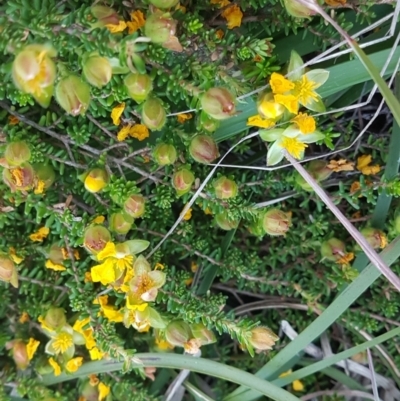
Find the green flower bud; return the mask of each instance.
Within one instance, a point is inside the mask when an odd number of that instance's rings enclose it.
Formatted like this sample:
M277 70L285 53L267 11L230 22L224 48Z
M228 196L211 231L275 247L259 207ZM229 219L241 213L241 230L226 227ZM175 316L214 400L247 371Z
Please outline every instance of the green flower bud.
M191 330L194 338L200 341L201 345L205 345L209 344L214 343L216 342L216 338L214 333L210 330L205 327L202 323L196 323L191 325L190 326Z
M284 5L288 14L296 18L310 18L310 16L316 14L316 12L312 10L308 7L302 4L297 0L284 0Z
M167 341L171 344L175 346L184 347L185 344L191 339L192 335L190 327L187 323L182 320L177 320L169 323L165 330L165 336Z
M263 228L268 235L275 236L285 235L291 225L291 218L289 213L286 213L278 209L270 209L264 214L263 219Z
M27 349L27 347L24 341L20 340L16 340L12 342L12 353L14 361L18 368L19 369L24 370L28 367L29 363L29 359Z
M87 228L84 234L84 239L83 244L87 251L95 255L102 250L103 250L107 243L111 241L111 235L109 231L104 227L99 225L94 225L96 226L91 226Z
M54 183L55 179L55 174L54 170L51 165L45 164L36 164L33 166L37 179L44 182L44 188L47 189Z
M118 213L114 213L110 216L109 223L109 227L111 232L114 232L118 234L126 234L132 227L133 222L133 218L131 216L124 212L116 212Z
M177 171L174 174L172 178L172 184L176 191L177 191L177 195L180 196L190 191L191 187L195 180L195 176L194 175L189 169L185 168L182 168Z
M274 334L271 330L265 327L256 327L251 330L251 336L249 339L250 344L253 346L256 351L260 352L265 351L273 349L272 348L279 339L279 337Z
M61 265L64 263L64 256L62 250L62 248L56 244L53 244L50 248L48 255L48 257L53 263Z
M271 120L277 120L282 116L285 111L285 107L280 104L275 102L273 93L267 92L268 93L263 93L258 97L257 104L257 108L258 112L263 118Z
M155 148L153 152L153 156L156 162L161 166L169 165L174 163L176 161L177 157L177 152L174 146L170 144L164 143L159 143Z
M102 88L104 86L108 84L112 77L112 67L110 62L107 58L97 55L94 55L87 57L83 64L83 73L87 81L92 85L98 88Z
M131 73L125 77L124 82L125 86L130 97L138 103L144 102L148 96L151 91L153 86L152 81L149 75L145 74L135 73Z
M321 245L321 254L323 258L332 261L337 261L341 259L345 254L346 252L346 248L344 243L340 240L336 238L332 238L327 241L323 242Z
M8 144L5 150L4 156L7 163L11 166L18 166L26 162L28 162L31 156L31 152L27 143L23 141L18 141L16 142L12 142Z
M216 131L220 124L221 123L217 120L213 118L208 114L202 110L200 114L199 124L199 128L204 130L210 133L212 133Z
M232 180L226 177L227 176L223 176L214 181L213 185L217 199L227 199L231 198L236 197L238 191L238 187L236 183Z
M327 167L328 163L324 161L320 160L314 160L309 163L305 168L309 173L317 182L321 182L328 178L332 174L332 170ZM295 181L300 187L306 191L311 192L313 191L312 187L310 186L300 174L296 172L295 177Z
M149 0L151 4L160 9L167 9L173 7L177 4L178 4L179 0Z
M11 284L14 288L18 288L18 274L17 270L13 261L5 255L0 255L0 281L7 282Z
M108 6L96 5L92 6L90 10L92 15L96 18L97 22L96 22L90 25L93 29L99 27L103 27L109 24L112 25L118 25L119 23L119 17L116 11Z
M104 170L100 168L95 168L91 170L88 173L85 177L84 181L84 185L86 190L92 193L96 193L101 191L101 190L105 188L108 183L109 179L108 173Z
M215 216L215 221L218 226L222 229L226 231L229 231L238 227L239 223L239 221L229 219L228 216L227 212L223 212L218 214Z
M209 136L205 135L196 135L191 141L189 146L189 150L190 154L194 160L200 163L204 164L208 164L212 163L215 159L219 157L219 153L217 145L213 138Z
M51 307L47 312L44 318L44 322L47 327L55 331L62 329L66 324L67 322L65 313L64 309L56 307Z
M90 88L88 84L81 80L81 78L75 75L69 75L59 81L56 87L55 94L57 100L61 107L69 114L75 116L84 114L89 106L90 100Z
M160 99L154 97L147 99L143 105L142 114L142 123L152 130L161 130L164 125L166 121L166 113L164 108Z
M23 165L13 168L3 170L3 180L5 184L9 186L12 192L17 191L25 191L29 190L33 187L34 183L35 175L34 171L32 167L29 163L24 163Z
M387 238L385 234L382 230L376 229L372 227L368 227L361 230L360 231L360 232L365 238L371 247L375 249L382 249L386 247L387 245Z
M216 87L208 90L202 95L200 100L202 109L207 113L213 118L217 120L221 120L226 119L234 115L236 111L235 106L235 102L236 100L234 96L228 89L221 87Z
M174 36L176 31L177 21L171 17L170 13L166 13L162 11L157 11L152 14L148 16L144 27L145 36L151 39L153 43L163 44L167 42Z
M127 200L124 202L123 207L124 211L129 215L134 218L138 218L142 216L144 214L145 210L145 199L142 195L138 194L134 194L134 195L129 196Z

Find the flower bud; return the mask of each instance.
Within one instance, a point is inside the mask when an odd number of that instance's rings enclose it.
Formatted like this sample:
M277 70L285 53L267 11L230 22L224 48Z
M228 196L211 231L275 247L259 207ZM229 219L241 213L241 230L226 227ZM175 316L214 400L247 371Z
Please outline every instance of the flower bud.
M179 0L149 0L151 4L160 9L167 9L173 7L177 4L178 4Z
M332 174L332 170L327 167L328 163L324 161L320 160L314 160L309 163L306 167L306 169L309 173L317 182L321 182L328 178ZM295 181L300 187L306 191L311 192L313 191L312 187L310 186L300 174L296 172L295 177Z
M284 5L288 14L296 18L310 18L310 16L315 14L317 13L305 5L301 4L298 0L284 0Z
M44 188L47 189L54 183L55 179L55 174L54 170L51 165L45 164L36 164L33 166L37 179L44 182Z
M133 194L135 195L132 195L124 202L123 207L124 211L129 215L134 218L138 218L142 216L144 214L145 210L145 199L142 195L138 194Z
M270 209L264 214L263 219L263 227L266 233L273 236L285 235L291 225L291 218L289 213L286 213L278 209Z
M69 75L59 81L56 87L55 94L57 100L61 107L69 114L74 116L81 115L85 113L89 105L90 101L90 88L88 84L81 80L80 76L74 75Z
M171 344L175 346L183 347L185 343L189 341L192 335L190 327L187 323L182 320L177 320L169 323L165 330L165 336L167 341Z
M112 76L112 68L111 64L108 59L95 54L87 58L83 64L83 73L87 81L92 85L98 88L101 88L107 84L111 80Z
M64 260L64 257L63 252L61 247L56 244L53 244L50 248L48 255L48 257L53 263L62 265Z
M5 184L9 186L12 191L26 191L32 188L34 181L35 176L34 171L32 167L29 163L25 163L22 165L14 168L8 169L3 169L3 180Z
M4 156L7 162L11 166L18 166L24 163L29 161L31 154L29 147L27 143L23 141L13 142L8 144L5 150Z
M95 255L102 250L103 250L107 243L111 241L111 235L109 231L104 227L99 225L94 225L96 226L91 226L87 228L84 234L84 239L83 244L87 251Z
M218 148L214 139L209 136L205 135L196 135L192 140L189 146L189 151L194 160L200 163L207 164L212 163L215 159L219 157L219 153Z
M112 25L118 25L119 23L119 17L116 11L108 6L96 5L92 6L90 10L92 15L97 19L97 22L96 22L90 25L93 29L99 27L103 27L109 24Z
M191 330L194 338L200 341L201 345L205 345L210 344L216 342L216 338L214 333L210 330L205 327L202 323L197 323L190 325Z
M340 240L335 238L332 238L327 241L323 242L321 245L321 254L323 258L332 261L337 261L341 259L345 254L346 252L346 248L344 243Z
M101 191L108 183L108 175L106 171L100 168L95 168L91 170L90 170L88 174L86 176L84 181L85 189L90 192L92 193L96 193Z
M386 247L387 245L387 239L385 234L382 230L376 229L372 227L363 228L360 232L365 238L371 247L375 249L382 249Z
M172 178L172 184L176 191L177 191L177 195L180 196L190 191L192 185L195 180L195 176L194 175L189 169L185 168L182 168L177 171L174 174Z
M153 87L151 78L148 74L130 73L125 77L124 82L125 86L130 97L138 103L143 102L147 98Z
M171 17L170 13L166 13L162 11L156 11L147 18L144 28L145 36L151 39L153 43L163 44L169 41L173 37L175 36L177 21Z
M216 131L220 124L221 123L217 120L213 118L208 114L202 110L200 114L199 125L199 130L203 129L204 130L210 133L212 133Z
M142 123L152 130L157 130L155 131L161 130L164 125L166 121L166 113L164 108L160 99L154 97L147 99L143 105L142 114Z
M110 217L109 221L109 225L110 231L114 232L118 234L126 234L132 227L133 222L133 218L126 213L124 212L116 212L118 213L113 213Z
M18 275L16 267L12 260L10 259L5 255L0 255L0 281L6 282L10 283L13 287L18 288Z
M263 118L273 120L277 120L282 116L285 111L285 107L280 104L275 102L273 93L269 92L268 93L264 93L260 95L257 101L257 108L258 112Z
M83 387L82 390L82 397L83 397L85 401L98 401L99 399L99 395L98 386L94 386L90 384L90 381L87 381Z
M64 309L56 307L51 307L47 312L44 318L45 325L49 328L55 331L56 331L64 327L67 323L65 314Z
M26 345L24 341L20 340L14 340L12 344L12 352L13 358L15 363L19 369L24 370L28 367L29 363L29 359Z
M238 191L238 187L236 183L232 180L226 177L227 176L223 176L214 181L213 186L215 190L216 197L219 199L227 199L232 198L236 196Z
M226 211L216 215L215 217L215 221L218 226L222 229L228 231L232 230L237 228L239 224L239 221L229 219Z
M234 115L236 110L235 107L235 98L233 94L227 89L222 87L216 87L208 90L202 95L200 100L202 109L207 113L213 118L217 120L221 120L226 119Z
M267 328L263 327L256 327L251 330L251 336L249 340L250 344L254 347L255 350L260 352L273 349L272 348L275 344L275 342L279 340L279 337L275 335L272 331Z
M176 161L177 157L177 152L174 146L170 144L164 143L159 143L155 148L153 152L153 155L156 162L161 166L169 165L174 163Z

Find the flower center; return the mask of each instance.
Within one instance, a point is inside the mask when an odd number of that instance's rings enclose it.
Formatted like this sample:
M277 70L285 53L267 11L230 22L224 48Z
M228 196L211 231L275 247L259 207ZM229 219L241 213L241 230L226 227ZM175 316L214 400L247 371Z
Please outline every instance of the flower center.
M152 279L146 274L145 274L141 276L139 281L138 286L140 296L145 293L149 291L152 288L154 284Z
M305 149L308 146L295 138L292 138L284 137L282 141L281 146L285 149L294 157L298 159L300 159L302 155L302 153Z
M24 183L24 177L23 170L20 168L16 168L11 170L11 174L15 185L18 187L22 187Z
M305 105L311 101L309 100L313 100L317 101L319 97L315 91L314 90L317 86L318 85L314 82L309 80L308 79L304 74L301 81L297 81L295 87L294 91L294 95L298 98L301 103Z
M56 353L65 353L69 347L73 346L73 340L72 335L69 334L64 332L62 332L58 334L54 340L53 345L53 347Z

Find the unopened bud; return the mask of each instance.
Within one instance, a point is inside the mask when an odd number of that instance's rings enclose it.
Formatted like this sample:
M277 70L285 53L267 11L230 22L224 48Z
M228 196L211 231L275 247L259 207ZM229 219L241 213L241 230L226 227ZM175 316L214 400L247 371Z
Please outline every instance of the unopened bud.
M81 80L81 78L76 75L69 75L59 81L56 87L55 95L58 102L63 109L69 114L74 116L81 115L85 113L89 105L90 101L90 88L88 84Z
M215 159L219 157L219 153L217 145L213 138L209 136L205 135L196 135L192 140L189 146L189 151L194 160L200 163L204 164L208 164L212 163Z
M66 317L64 309L56 307L51 307L47 312L44 318L44 321L47 327L55 331L56 331L64 327L67 321L66 322Z
M27 347L24 341L20 340L14 340L12 344L12 352L13 358L15 363L19 369L24 370L28 367L29 363L29 359L27 349Z
M153 97L146 100L143 105L142 114L142 121L144 125L148 128L152 130L161 130L164 125L166 121L166 113L164 108L160 99Z
M124 82L125 86L130 97L138 103L143 102L147 98L153 87L151 78L148 74L130 73L125 77Z
M18 288L18 274L14 262L5 255L0 255L0 281L6 282L10 283L13 287Z
M217 87L207 90L201 97L201 106L203 110L207 113L213 118L217 120L221 120L226 119L234 115L236 111L235 106L235 97L228 89L221 87Z
M376 229L372 227L363 228L360 232L365 238L371 247L375 249L382 249L386 247L387 245L387 238L385 234L382 230Z
M284 5L288 14L296 18L310 18L310 16L315 14L317 13L313 9L306 5L302 2L298 0L284 0Z
M177 21L171 17L170 13L166 13L162 11L157 11L147 17L146 22L144 28L145 36L151 39L153 43L163 44L169 41L173 37L175 36Z
M338 261L345 255L346 251L346 247L344 243L340 240L336 238L332 238L327 241L323 242L321 245L321 254L323 258L332 261Z
M12 191L26 191L32 188L34 183L35 175L34 171L32 167L29 163L24 163L23 165L13 168L3 170L3 180L5 184L9 186Z
M216 131L220 124L221 123L217 120L213 118L208 114L202 110L200 114L199 124L199 128L204 130L210 133L212 133Z
M251 330L251 336L249 340L250 344L254 347L255 350L260 352L265 351L273 349L272 348L279 339L279 337L274 334L270 329L263 327L257 327Z
M169 165L174 163L176 161L177 157L177 152L174 146L170 144L164 143L159 143L155 148L153 152L153 155L156 162L161 166Z
M91 226L87 228L84 234L84 239L83 244L87 251L95 255L102 250L103 250L107 243L111 241L111 235L109 231L104 227L99 225L94 225L96 226Z
M46 164L36 164L33 166L37 179L43 182L44 184L44 189L48 189L54 183L55 179L55 174L54 170L50 165Z
M92 85L98 88L101 88L107 84L111 80L112 76L112 67L110 61L106 58L95 54L90 56L84 61L83 66L83 73L87 81Z
M309 173L317 182L321 182L328 178L332 174L332 170L327 167L328 163L324 161L320 160L314 160L309 163L305 168ZM314 190L305 180L300 174L296 172L295 177L295 181L300 187L306 191L311 192Z
M177 171L174 174L172 178L172 184L176 191L177 191L177 195L180 196L190 191L191 188L194 181L195 181L195 177L193 173L187 168L182 168Z
M108 175L106 171L100 168L95 168L91 170L90 170L88 174L86 176L84 180L85 189L90 192L92 193L96 193L101 191L108 183Z
M149 0L151 4L160 9L167 9L173 7L177 4L178 4L179 0Z
M124 211L129 215L134 218L138 218L142 216L144 214L145 210L145 199L142 195L138 194L134 194L134 195L129 196L127 200L124 202L123 207Z
M7 163L11 166L18 166L26 162L28 162L31 156L31 152L27 143L23 141L19 141L17 142L13 142L8 144L5 150L4 156Z
M64 260L64 255L61 247L56 244L53 244L50 248L48 255L48 257L53 263L57 264L62 265Z
M216 197L219 199L227 199L232 198L236 196L238 191L238 187L236 183L232 180L226 177L227 176L223 176L214 181L213 186L215 190Z
M187 323L182 320L177 320L169 323L165 330L165 336L167 341L171 344L175 346L183 347L185 343L189 341L192 336L190 327Z
M237 228L239 224L239 220L233 220L228 218L228 216L227 212L223 212L216 215L215 216L215 221L218 226L222 229L228 231L232 230Z
M285 111L285 107L280 104L275 102L274 95L270 92L266 92L268 93L261 94L258 99L257 104L257 109L259 113L263 118L272 120L276 120L282 116Z
M197 323L190 325L191 330L194 338L199 341L201 345L205 345L210 344L216 342L216 338L214 333L210 330L205 327L202 323Z
M119 17L116 11L108 6L96 5L92 6L90 10L92 15L96 18L97 22L91 24L91 28L103 27L110 24L111 25L118 25L119 23Z
M109 225L110 231L114 232L118 234L126 234L132 227L133 222L133 218L131 216L124 212L116 212L118 213L113 213L110 217L109 221Z
M286 213L278 209L270 209L264 214L263 219L263 227L266 233L272 236L276 236L285 235L289 229L291 225L291 218L289 213Z

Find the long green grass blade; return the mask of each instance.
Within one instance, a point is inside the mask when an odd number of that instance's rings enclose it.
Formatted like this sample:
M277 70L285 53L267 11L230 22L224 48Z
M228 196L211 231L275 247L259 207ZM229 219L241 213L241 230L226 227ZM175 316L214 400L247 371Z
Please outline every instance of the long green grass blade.
M279 374L291 368L291 359L319 336L339 318L360 295L380 276L380 272L370 263L353 282L339 294L339 295L333 302L322 314L290 343L277 355L262 368L258 371L256 375L267 380L272 380L277 378ZM384 261L389 267L400 255L400 237L397 237L381 254ZM249 401L257 399L260 395L256 391L250 390L240 387L225 399L231 401Z

